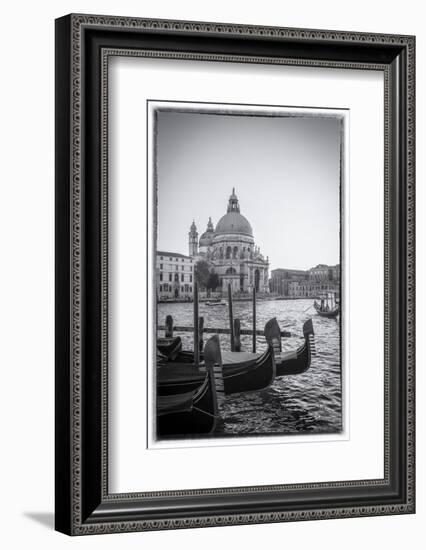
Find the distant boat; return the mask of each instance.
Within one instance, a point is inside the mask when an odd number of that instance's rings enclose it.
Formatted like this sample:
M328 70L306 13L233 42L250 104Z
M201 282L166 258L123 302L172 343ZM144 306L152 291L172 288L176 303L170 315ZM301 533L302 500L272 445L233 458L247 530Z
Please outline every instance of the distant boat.
M227 305L225 301L223 300L215 300L213 301L209 301L205 302L206 305L212 307L222 306L226 306Z
M221 372L221 359L219 339L216 335L208 340L205 347L205 363L206 373L199 384L185 392L178 386L173 387L169 385L168 392L157 392L157 433L159 437L192 436L210 434L215 430L219 416L218 409L218 393L223 393L223 385L220 381L222 377ZM216 379L217 372L219 375Z
M337 301L334 293L328 293L325 297L321 297L320 304L315 300L313 305L318 314L323 317L330 318L335 318L339 314L340 306L339 302Z

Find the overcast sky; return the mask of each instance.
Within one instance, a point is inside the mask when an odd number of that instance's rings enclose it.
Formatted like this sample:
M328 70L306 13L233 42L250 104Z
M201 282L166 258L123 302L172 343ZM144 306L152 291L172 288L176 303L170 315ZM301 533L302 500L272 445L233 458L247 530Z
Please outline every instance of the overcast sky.
M193 218L200 236L206 229L209 215L215 225L226 212L229 196L234 186L239 200L241 212L252 225L255 242L265 256L269 256L270 268L306 269L319 263L334 264L339 263L339 191L340 165L340 124L337 119L312 117L256 117L167 112L159 112L158 117L157 167L158 181L158 238L157 249L188 254L188 232Z

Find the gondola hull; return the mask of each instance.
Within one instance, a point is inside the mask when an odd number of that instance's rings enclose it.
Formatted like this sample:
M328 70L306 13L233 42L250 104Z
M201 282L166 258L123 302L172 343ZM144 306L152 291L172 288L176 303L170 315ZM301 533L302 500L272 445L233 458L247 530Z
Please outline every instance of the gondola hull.
M281 352L280 359L277 359L276 370L276 377L291 375L301 374L307 371L311 364L312 356L315 350L314 334L312 320L309 320L304 323L303 330L305 342L297 350L286 352Z
M222 357L225 395L242 392L258 391L266 388L274 382L276 371L274 357L271 349L270 346L265 354L248 354L241 352L223 352Z
M272 351L269 347L264 354L248 354L240 352L222 352L224 390L225 395L236 393L261 390L269 386L274 381L276 369ZM201 383L203 376L204 367L203 362L198 369L193 363L185 362L178 362L180 354L175 362L168 362L159 366L157 370L157 386L159 395L166 395L172 393L189 391ZM190 360L190 351L184 357Z
M215 398L210 377L208 374L201 386L188 394L191 396L189 407L186 399L182 401L182 408L170 408L170 412L162 411L160 402L175 396L167 396L166 399L161 394L157 398L157 406L159 412L157 416L157 436L163 438L170 437L183 436L188 437L212 433L216 427L217 415L214 410L214 404ZM186 397L188 393L183 394Z
M175 361L177 362L168 362L159 366L157 370L157 395L163 396L194 391L204 382L205 374L200 372L199 368L192 363L182 363Z
M300 374L305 372L309 369L315 348L313 324L311 318L303 324L304 344L295 350L282 352L280 340L280 329L275 318L268 323L268 334L269 348L267 353L262 355L248 354L241 352L222 352L222 358L225 395L242 392L259 390L267 387L273 383L275 377ZM158 371L158 391L162 394L191 391L202 382L203 376L199 368L194 365L194 352L182 351L178 354L175 362L167 362L160 364ZM278 349L273 353L274 343L276 349L278 341Z
M206 343L206 371L199 384L189 391L181 391L185 388L180 385L174 387L170 384L165 394L158 390L162 386L157 385L157 437L161 438L192 437L206 435L214 432L219 417L218 408L218 394L223 395L222 362L221 361L219 341L218 337L214 336Z
M182 349L182 342L180 336L176 337L157 338L157 350L169 360L175 360Z

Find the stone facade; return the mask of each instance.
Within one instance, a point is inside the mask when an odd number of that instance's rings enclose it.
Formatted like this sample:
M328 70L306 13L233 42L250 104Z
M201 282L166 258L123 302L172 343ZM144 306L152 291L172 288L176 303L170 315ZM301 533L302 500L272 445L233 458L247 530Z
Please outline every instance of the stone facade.
M296 287L293 283L301 283L306 282L309 278L309 272L304 270L285 269L279 268L271 271L270 288L271 292L278 295L283 296L290 296L290 285L292 285L291 289Z
M270 283L271 292L284 296L293 297L291 298L319 297L331 292L339 296L340 292L340 265L329 266L324 264L320 264L308 270L276 269L272 271Z
M194 258L177 253L157 251L156 258L157 297L159 301L174 300L192 300L193 294L194 268Z
M255 243L251 226L247 219L241 214L238 200L234 189L229 200L226 214L220 219L215 228L210 217L206 230L201 236L196 247L198 233L194 222L192 223L189 234L189 255L194 261L205 260L209 265L210 269L218 275L222 292L226 291L229 283L234 293L247 293L252 291L254 286L259 293L269 293L269 260L262 255Z
M324 264L320 264L306 271L308 276L306 280L293 281L289 284L288 295L295 298L312 297L318 298L325 296L329 293L333 293L336 297L340 297L340 265L329 266Z

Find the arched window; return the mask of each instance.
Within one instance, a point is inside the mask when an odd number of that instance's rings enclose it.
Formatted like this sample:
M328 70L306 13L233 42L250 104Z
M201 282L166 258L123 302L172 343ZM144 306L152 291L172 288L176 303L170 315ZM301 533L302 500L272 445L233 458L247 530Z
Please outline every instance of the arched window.
M229 245L226 250L226 259L230 259L231 257L232 249Z
M233 253L233 258L237 258L238 252L238 247L236 246L234 246Z
M236 274L236 270L233 268L231 267L226 270L226 275L234 275Z
M223 250L221 247L219 253L219 258L222 259L223 259Z

